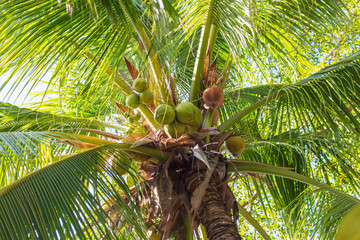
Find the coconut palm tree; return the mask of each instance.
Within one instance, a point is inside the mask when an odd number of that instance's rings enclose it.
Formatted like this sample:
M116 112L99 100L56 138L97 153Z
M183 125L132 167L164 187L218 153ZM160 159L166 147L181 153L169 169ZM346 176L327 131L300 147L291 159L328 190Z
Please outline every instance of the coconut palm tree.
M41 90L25 109L2 101L0 120L0 239L93 239L166 239L170 238L181 239L255 239L244 220L250 223L262 238L333 239L340 219L359 201L359 154L360 52L354 52L350 42L347 58L336 54L345 33L357 34L351 24L357 25L356 11L350 11L339 1L324 0L306 1L241 1L236 0L182 1L69 0L65 1L33 0L1 0L0 5L0 59L2 79L1 89L10 96L33 93L34 89ZM342 35L322 63L318 61L323 49L337 35Z

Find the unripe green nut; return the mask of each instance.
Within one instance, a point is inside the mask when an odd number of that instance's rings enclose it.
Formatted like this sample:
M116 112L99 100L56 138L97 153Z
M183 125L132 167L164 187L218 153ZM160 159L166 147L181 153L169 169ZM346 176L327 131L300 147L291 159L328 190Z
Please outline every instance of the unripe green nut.
M162 125L166 125L169 124L174 121L175 117L175 112L173 107L169 105L165 104L162 104L158 106L155 111L154 116L156 122Z
M165 125L164 129L168 136L172 138L177 138L181 136L185 131L186 127L185 124L182 123L177 121L174 121L168 125Z
M145 90L141 92L139 98L140 96L140 102L143 104L147 105L152 103L154 97L152 92L148 89Z
M245 147L245 141L242 137L238 136L232 136L227 139L225 143L227 150L235 157L239 155L244 151Z
M335 236L335 240L359 240L360 238L360 231L359 227L360 223L360 204L357 204L348 212L340 222L337 232Z
M203 120L203 116L201 110L197 108L196 107L195 116L195 117L193 121L191 122L190 123L191 127L192 126L198 127L201 123L202 125Z
M140 105L140 101L139 96L135 94L133 94L129 95L126 99L126 105L130 108L136 108Z
M134 80L133 83L133 87L137 92L141 92L147 88L147 84L146 80L141 78L138 78Z
M140 113L136 113L133 117L135 121L139 121L141 117Z
M190 102L184 102L182 103L181 103L175 108L177 120L181 122L186 124L190 123L194 121L196 116L196 112L198 108L193 104Z

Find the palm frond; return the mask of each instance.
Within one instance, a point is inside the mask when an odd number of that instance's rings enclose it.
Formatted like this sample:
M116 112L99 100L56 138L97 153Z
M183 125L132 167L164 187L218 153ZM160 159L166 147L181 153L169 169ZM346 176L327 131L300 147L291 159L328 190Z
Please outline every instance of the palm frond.
M305 134L297 129L274 136L270 135L268 139L261 139L260 136L264 134L257 128L253 128L254 132L242 132L243 136L247 142L247 148L239 158L259 162L268 163L274 166L279 166L292 169L296 172L319 180L342 191L358 197L359 182L358 163L358 143L350 139L343 139L341 143L327 136L321 135L314 133ZM305 211L313 205L311 201L318 203L323 197L322 205L327 205L329 209L333 207L332 197L325 197L320 194L305 194L311 189L306 184L288 179L277 177L268 177L263 181L259 181L257 191L259 198L265 199L269 198L272 200L266 200L267 204L263 204L264 212L268 211L269 207L277 210L282 217L276 221L283 220L289 235L295 237L299 234L312 233L309 225L305 224L306 218L303 211ZM344 215L338 213L331 226L332 233L336 229L338 222ZM315 219L322 219L322 213L316 213L320 215L314 216L315 209L311 216ZM316 230L322 229L322 234L327 231L321 228L324 226L331 227L328 225L324 224ZM354 204L349 204L344 202L344 207L350 207ZM336 207L340 210L342 200ZM262 126L259 124L253 124L256 126ZM301 235L301 238L307 238ZM327 214L326 217L331 218Z
M234 79L235 83L260 83L270 79L277 74L282 76L289 81L295 81L299 75L304 76L312 67L308 58L300 52L308 52L309 47L314 45L311 39L326 31L330 36L335 29L340 29L348 20L337 2L331 1L268 1L257 2L245 1L216 1L214 8L214 18L213 23L219 28L218 37L215 49L221 51L220 56L228 56L230 52L236 63L234 67L237 71L237 75ZM176 7L180 14L182 22L181 32L179 38L187 45L194 34L205 21L207 14L208 5L210 1L193 2L185 1L176 1ZM307 26L306 30L303 26Z
M55 114L45 111L45 109L41 111L32 110L27 108L20 108L14 105L6 103L0 102L0 131L3 132L38 131L55 130L59 131L70 130L78 128L85 128L100 129L111 128L119 130L125 130L122 127L104 122L85 118L81 118L77 117L75 113L67 112L63 112L63 115L59 114L60 113ZM49 110L54 111L51 107Z
M232 122L236 122L243 117L266 104L271 108L272 101L279 99L275 104L280 104L274 108L279 110L273 115L271 124L275 129L271 132L278 133L282 128L282 122L278 119L285 114L294 114L294 121L290 123L289 128L301 126L305 132L314 132L317 128L328 129L335 136L346 130L357 133L359 128L359 123L357 119L359 115L357 108L359 105L359 91L358 87L359 73L359 62L360 52L358 52L336 64L330 66L307 78L294 84L284 85L279 89L280 87L271 85L267 87L268 93L266 97L242 110L220 126L220 130L224 130L230 126ZM257 93L261 96L264 92L262 87L262 92Z
M281 176L281 178L275 177L268 180L257 181L258 183L253 182L256 186L256 194L262 199L266 199L267 204L263 203L263 207L265 212L273 206L279 211L289 236L305 238L310 237L320 233L321 238L325 239L329 236L333 236L341 219L350 208L358 204L359 200L344 193L332 187L327 186L315 180L283 168L275 167L272 165L259 164L252 161L236 160L231 160L234 165L231 169L236 171L247 172L263 173L272 175ZM314 189L310 187L305 187L304 183L319 187L319 189ZM318 224L318 229L310 229L314 223ZM271 200L268 199L268 193L271 193ZM291 180L301 181L300 184ZM322 190L330 191L327 193ZM288 178L287 180L282 177Z
M298 201L291 204L286 208L293 209L297 209L297 211L291 211L291 219L296 219L297 224L304 230L300 231L294 227L289 226L294 236L302 238L312 239L310 238L326 239L333 238L339 225L340 221L356 204L345 197L340 196L336 196L319 191L314 190L312 191L305 191L302 197L302 201ZM314 225L319 227L314 229Z
M46 112L35 111L30 109L17 107L17 106L5 103L0 103L0 166L2 170L2 174L0 180L0 187L4 186L55 161L58 155L69 154L77 152L81 149L67 145L61 143L64 141L78 141L78 134L83 134L97 136L97 134L81 131L84 128L89 128L94 130L111 128L115 130L120 127L94 120L90 120L83 118L75 118L53 114ZM103 141L106 139L94 138L95 142L91 142L93 146L97 146L96 141ZM84 135L83 138L91 138Z
M1 235L3 239L44 238L55 239L60 238L78 238L82 239L97 238L103 236L114 237L110 231L117 224L129 224L139 238L145 239L144 230L145 226L141 215L133 201L134 197L122 178L108 161L111 159L122 170L131 174L135 179L139 179L124 154L113 146L104 146L75 155L47 166L31 174L0 190L1 214ZM113 214L111 218L105 208L112 209ZM129 198L129 202L124 200Z
M113 59L114 55L121 56L126 46L127 32L126 34L127 25L120 25L114 28L106 17L103 11L97 13L97 23L88 14L93 13L85 2L78 2L74 6L68 3L54 4L48 1L33 1L23 4L23 1L15 1L11 3L1 3L0 10L5 14L2 14L3 19L1 27L3 44L0 53L2 57L2 74L16 64L14 71L21 72L17 81L11 85L15 88L24 77L30 75L30 79L27 83L33 85L37 84L43 73L54 67L53 77L48 83L50 87L54 80L55 76L64 78L75 65L74 61L82 58L85 52L89 50L95 53L95 57L102 61L100 67L100 72L108 71L108 66ZM85 77L94 77L94 68L93 64L88 64L82 67L89 75ZM120 53L117 51L109 51L109 48L123 49ZM98 4L93 2L92 6L97 9L101 9ZM70 8L73 12L69 15L65 8ZM23 47L21 51L13 51L19 46ZM13 54L6 54L9 52L13 52ZM90 63L94 59L89 59ZM103 59L104 55L108 57ZM10 75L8 79L14 76ZM89 88L92 85L88 83ZM51 24L47 23L51 20Z
M316 180L289 170L281 167L277 167L269 164L258 163L251 161L234 159L229 161L234 164L230 169L230 171L235 172L233 171L250 172L268 174L283 177L294 180L302 182L319 188L330 192L336 195L343 196L355 203L360 201L354 197L350 196L345 193L325 184L321 183Z

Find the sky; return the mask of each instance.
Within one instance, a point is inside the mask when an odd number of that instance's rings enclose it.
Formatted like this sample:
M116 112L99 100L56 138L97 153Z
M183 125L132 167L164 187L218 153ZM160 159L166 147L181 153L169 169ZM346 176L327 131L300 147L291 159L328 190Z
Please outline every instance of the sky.
M16 89L11 86L16 82L16 75L10 79L10 80L0 91L0 101L5 102L19 106L23 106L30 102L36 102L41 100L41 96L33 96L35 92L40 91L44 91L46 88L46 84L39 83L31 89L32 81L27 85L25 79L17 85ZM0 87L4 84L9 77L9 73L0 76ZM44 75L43 81L50 79L52 73L48 73Z

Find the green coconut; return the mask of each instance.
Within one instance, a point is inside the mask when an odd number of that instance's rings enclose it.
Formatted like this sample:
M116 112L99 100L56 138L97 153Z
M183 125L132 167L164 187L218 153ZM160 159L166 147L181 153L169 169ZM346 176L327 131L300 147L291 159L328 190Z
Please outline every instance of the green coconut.
M228 151L235 157L239 155L244 151L245 147L245 141L242 137L238 136L232 136L226 140L225 145Z
M175 112L173 107L169 105L165 104L162 104L158 106L155 111L154 116L156 122L162 125L166 125L169 124L174 121L175 117Z
M182 123L177 121L174 121L168 125L165 125L164 129L168 136L172 138L177 138L181 136L185 131L186 127L185 124Z
M145 90L140 93L140 102L143 104L147 105L152 103L154 97L152 92L148 89Z
M335 236L335 240L359 240L360 238L360 228L359 230L360 222L360 204L358 204L349 211L341 221L337 232Z
M141 116L139 113L136 113L134 116L130 116L128 119L130 123L138 122L140 120Z
M193 103L189 102L182 102L184 103L180 103L175 109L176 115L177 120L183 123L188 124L194 121L196 117L197 111L199 110Z
M197 127L201 124L202 124L203 120L203 116L201 110L197 108L196 107L195 116L195 117L192 122L188 123L192 126Z
M130 108L136 108L140 105L140 101L139 96L135 94L133 94L129 95L126 99L126 105Z
M134 118L135 121L139 121L141 117L140 113L136 113L133 118Z
M134 80L133 83L133 87L136 91L140 92L144 91L147 87L147 83L145 79L139 78L138 78Z

